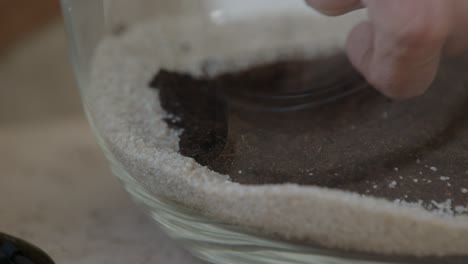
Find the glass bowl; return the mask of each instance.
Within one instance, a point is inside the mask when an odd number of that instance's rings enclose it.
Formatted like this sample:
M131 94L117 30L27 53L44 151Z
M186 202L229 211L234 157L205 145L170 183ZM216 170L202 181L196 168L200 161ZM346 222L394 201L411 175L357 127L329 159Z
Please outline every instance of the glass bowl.
M197 256L213 263L360 263L365 264L407 263L466 263L468 230L465 207L437 203L430 209L438 209L439 215L427 211L422 204L399 201L391 192L372 198L383 183L388 191L401 184L390 176L375 183L363 174L370 171L369 160L378 159L371 169L389 169L393 173L400 171L401 158L389 163L386 157L399 156L400 147L421 151L418 144L432 142L428 135L436 134L465 102L463 89L441 101L436 88L419 102L393 103L374 91L348 61L343 49L348 32L367 15L362 10L336 18L325 17L311 9L301 0L261 0L241 1L219 0L61 0L70 43L72 57L87 117L115 175L120 179L130 195L170 236L179 241ZM357 184L343 188L339 183L350 179ZM431 123L428 127L426 118L416 122L414 116L429 116ZM383 134L385 140L378 140L387 129L397 132L395 136ZM414 156L414 163L425 163L424 157ZM428 170L435 172L438 168L426 166ZM439 103L438 110L430 106Z

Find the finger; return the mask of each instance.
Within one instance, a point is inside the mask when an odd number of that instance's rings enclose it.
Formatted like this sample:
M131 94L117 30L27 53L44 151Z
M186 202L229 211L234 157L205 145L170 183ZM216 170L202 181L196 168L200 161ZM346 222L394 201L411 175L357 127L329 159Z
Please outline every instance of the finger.
M352 63L366 78L372 85L386 95L395 98L408 98L420 95L425 92L433 81L437 72L443 47L449 32L449 15L444 10L441 0L363 0L368 9L370 21L361 24L355 27L348 37L347 50Z
M336 16L344 14L353 11L357 9L362 8L361 0L305 0L309 5L318 11L326 15L331 16Z
M444 49L445 55L456 56L464 53L468 51L468 34L466 34L466 28L468 24L468 18L467 14L468 10L468 1L461 1L453 0L453 29L448 41Z
M441 49L432 51L427 54L419 56L405 55L396 55L388 51L393 46L395 50L400 49L395 45L390 45L390 47L383 47L377 43L376 39L381 38L369 22L366 22L354 28L350 35L348 40L347 49L350 59L353 64L366 78L370 84L387 96L398 99L411 98L423 94L428 88L433 81L439 65Z

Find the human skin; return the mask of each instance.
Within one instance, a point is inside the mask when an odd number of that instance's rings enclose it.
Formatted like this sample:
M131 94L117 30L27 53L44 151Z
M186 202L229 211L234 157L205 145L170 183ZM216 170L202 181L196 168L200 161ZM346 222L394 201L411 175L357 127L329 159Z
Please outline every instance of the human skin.
M363 74L370 84L387 96L397 99L403 99L415 97L425 93L435 78L441 59L445 56L456 56L468 51L468 1L464 0L305 0L309 5L323 14L331 16L338 16L362 8L366 8L368 13L368 20L357 25L349 34L346 47L348 55L353 65Z

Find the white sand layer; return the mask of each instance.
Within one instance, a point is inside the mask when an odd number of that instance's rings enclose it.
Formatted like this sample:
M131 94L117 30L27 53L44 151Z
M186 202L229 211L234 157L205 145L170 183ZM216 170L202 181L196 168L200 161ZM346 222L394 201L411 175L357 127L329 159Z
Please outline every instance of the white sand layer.
M329 48L342 43L347 31L357 19L352 17L344 18L353 22L342 24L340 20L325 21L308 18L295 19L285 17L274 20L262 19L252 23L232 23L221 26L214 26L199 20L163 20L132 27L122 35L104 39L95 54L91 83L85 94L88 109L93 115L94 122L111 151L134 178L149 192L160 197L167 198L195 209L204 215L268 235L273 235L292 240L308 241L330 247L378 253L415 255L419 256L461 254L468 254L468 216L439 216L418 207L398 205L390 201L365 197L352 193L311 186L282 185L244 186L230 181L228 176L219 174L178 153L179 132L169 129L163 120L166 115L159 103L157 91L148 87L148 83L161 67L200 74L202 68L211 74L244 67L252 63L265 62L311 50L308 55L327 52ZM336 33L341 33L338 39L334 37Z

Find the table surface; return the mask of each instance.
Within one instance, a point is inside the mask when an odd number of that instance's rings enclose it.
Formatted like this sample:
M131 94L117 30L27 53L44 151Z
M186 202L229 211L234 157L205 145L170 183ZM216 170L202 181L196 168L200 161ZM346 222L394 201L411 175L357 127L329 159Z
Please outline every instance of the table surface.
M0 128L0 166L2 170L0 178L0 230L27 240L40 247L50 254L57 263L82 264L119 264L138 263L187 264L203 263L193 257L159 230L129 199L116 178L111 175L104 158L88 128L87 123L80 117L46 123L15 125Z

